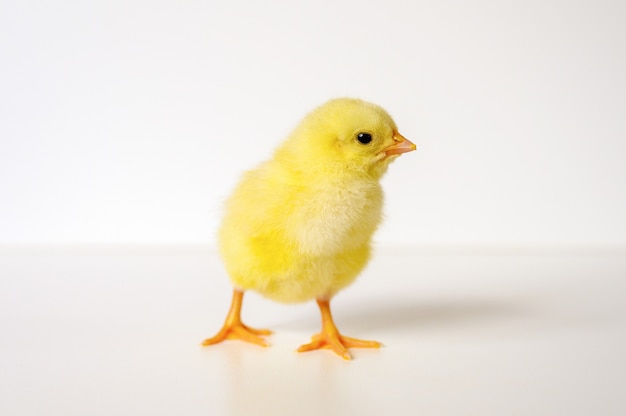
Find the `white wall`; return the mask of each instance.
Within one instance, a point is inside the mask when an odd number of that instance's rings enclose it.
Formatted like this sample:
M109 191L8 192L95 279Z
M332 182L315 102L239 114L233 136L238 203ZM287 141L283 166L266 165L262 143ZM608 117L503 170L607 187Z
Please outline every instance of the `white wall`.
M399 1L179 1L128 0L39 2L32 0L8 0L0 4L0 243L107 242L213 242L220 205L241 172L266 157L306 111L333 96L356 96L379 103L393 115L403 134L418 144L418 152L402 156L386 175L387 220L377 240L416 242L626 243L626 3L622 1Z

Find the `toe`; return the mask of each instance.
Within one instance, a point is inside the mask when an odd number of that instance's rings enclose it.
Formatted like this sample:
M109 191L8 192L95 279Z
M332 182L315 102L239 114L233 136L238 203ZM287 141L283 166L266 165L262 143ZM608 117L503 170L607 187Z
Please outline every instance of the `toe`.
M350 337L340 336L343 345L348 348L379 348L383 345L380 342L368 340L362 340Z
M216 335L213 337L205 339L201 344L203 346L207 346L216 344L221 342L225 340L226 338L226 334L221 332Z
M316 350L324 347L324 341L320 339L319 339L307 344L305 344L301 346L297 349L297 352L304 352Z
M244 328L249 332L256 335L261 335L265 336L270 335L273 333L271 330L267 329L258 329L252 328L246 325L243 325Z
M235 327L229 335L228 338L231 339L237 339L254 344L265 347L269 346L267 342L261 337L242 327Z

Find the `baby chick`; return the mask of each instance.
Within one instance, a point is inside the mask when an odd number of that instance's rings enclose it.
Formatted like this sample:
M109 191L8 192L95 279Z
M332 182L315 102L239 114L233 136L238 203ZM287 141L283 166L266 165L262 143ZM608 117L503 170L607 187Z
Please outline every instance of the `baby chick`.
M238 339L267 347L264 337L272 332L250 328L241 321L240 315L244 291L253 290L275 301L290 303L316 300L322 316L322 331L312 338L312 342L301 346L298 352L329 348L346 360L350 360L349 347L379 348L381 343L350 338L340 334L333 321L330 309L330 301L334 295L354 281L370 258L372 236L381 221L383 194L379 181L391 162L401 154L415 150L417 146L399 134L395 123L386 111L377 105L357 99L343 98L332 100L315 109L304 118L269 161L246 173L228 201L219 233L220 252L234 287L232 303L223 327L215 336L203 341L203 345L212 345L227 339Z

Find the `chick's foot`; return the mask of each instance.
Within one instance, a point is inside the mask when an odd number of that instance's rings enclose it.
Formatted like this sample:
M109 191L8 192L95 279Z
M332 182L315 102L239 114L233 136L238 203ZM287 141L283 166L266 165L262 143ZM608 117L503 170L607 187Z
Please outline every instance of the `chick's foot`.
M317 301L322 317L322 331L318 334L312 337L312 342L299 347L297 352L306 352L325 348L333 350L336 354L346 360L352 359L347 348L380 348L382 344L376 341L361 340L341 335L337 329L332 317L328 300L318 299Z
M348 348L379 348L382 344L376 341L365 340L361 340L349 337L343 336L338 333L335 334L323 332L312 337L312 342L299 347L297 351L300 352L304 352L322 349L330 349L345 360L351 360L351 356L348 351Z
M223 326L220 330L214 337L206 339L202 342L203 347L219 343L228 339L237 339L265 347L269 346L262 336L271 335L272 331L265 329L256 329L246 326L241 320L241 311L243 296L243 292L239 290L235 289L233 293L232 303L225 322Z
M236 323L229 323L227 322L215 336L204 340L202 343L203 346L207 346L219 343L228 339L236 339L255 344L261 346L266 347L269 345L262 336L269 335L273 332L266 329L253 329L240 322Z

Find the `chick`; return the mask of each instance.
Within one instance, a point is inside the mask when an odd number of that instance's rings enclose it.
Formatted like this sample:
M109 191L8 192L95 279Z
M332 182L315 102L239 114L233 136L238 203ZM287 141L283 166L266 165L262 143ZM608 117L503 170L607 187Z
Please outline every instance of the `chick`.
M292 303L316 300L322 316L322 330L307 344L300 346L298 352L329 348L344 359L350 360L349 347L379 348L381 343L350 338L340 334L331 316L330 301L334 295L354 281L370 259L372 236L381 221L383 194L379 181L391 162L401 154L415 150L417 146L399 134L395 123L386 111L377 105L357 99L343 98L332 100L315 109L305 117L270 159L245 175L226 204L226 209L219 233L220 252L234 287L232 303L223 327L214 337L204 340L203 345L212 345L227 339L238 339L267 347L264 337L272 331L253 329L242 323L240 315L244 291L251 290L278 302Z

